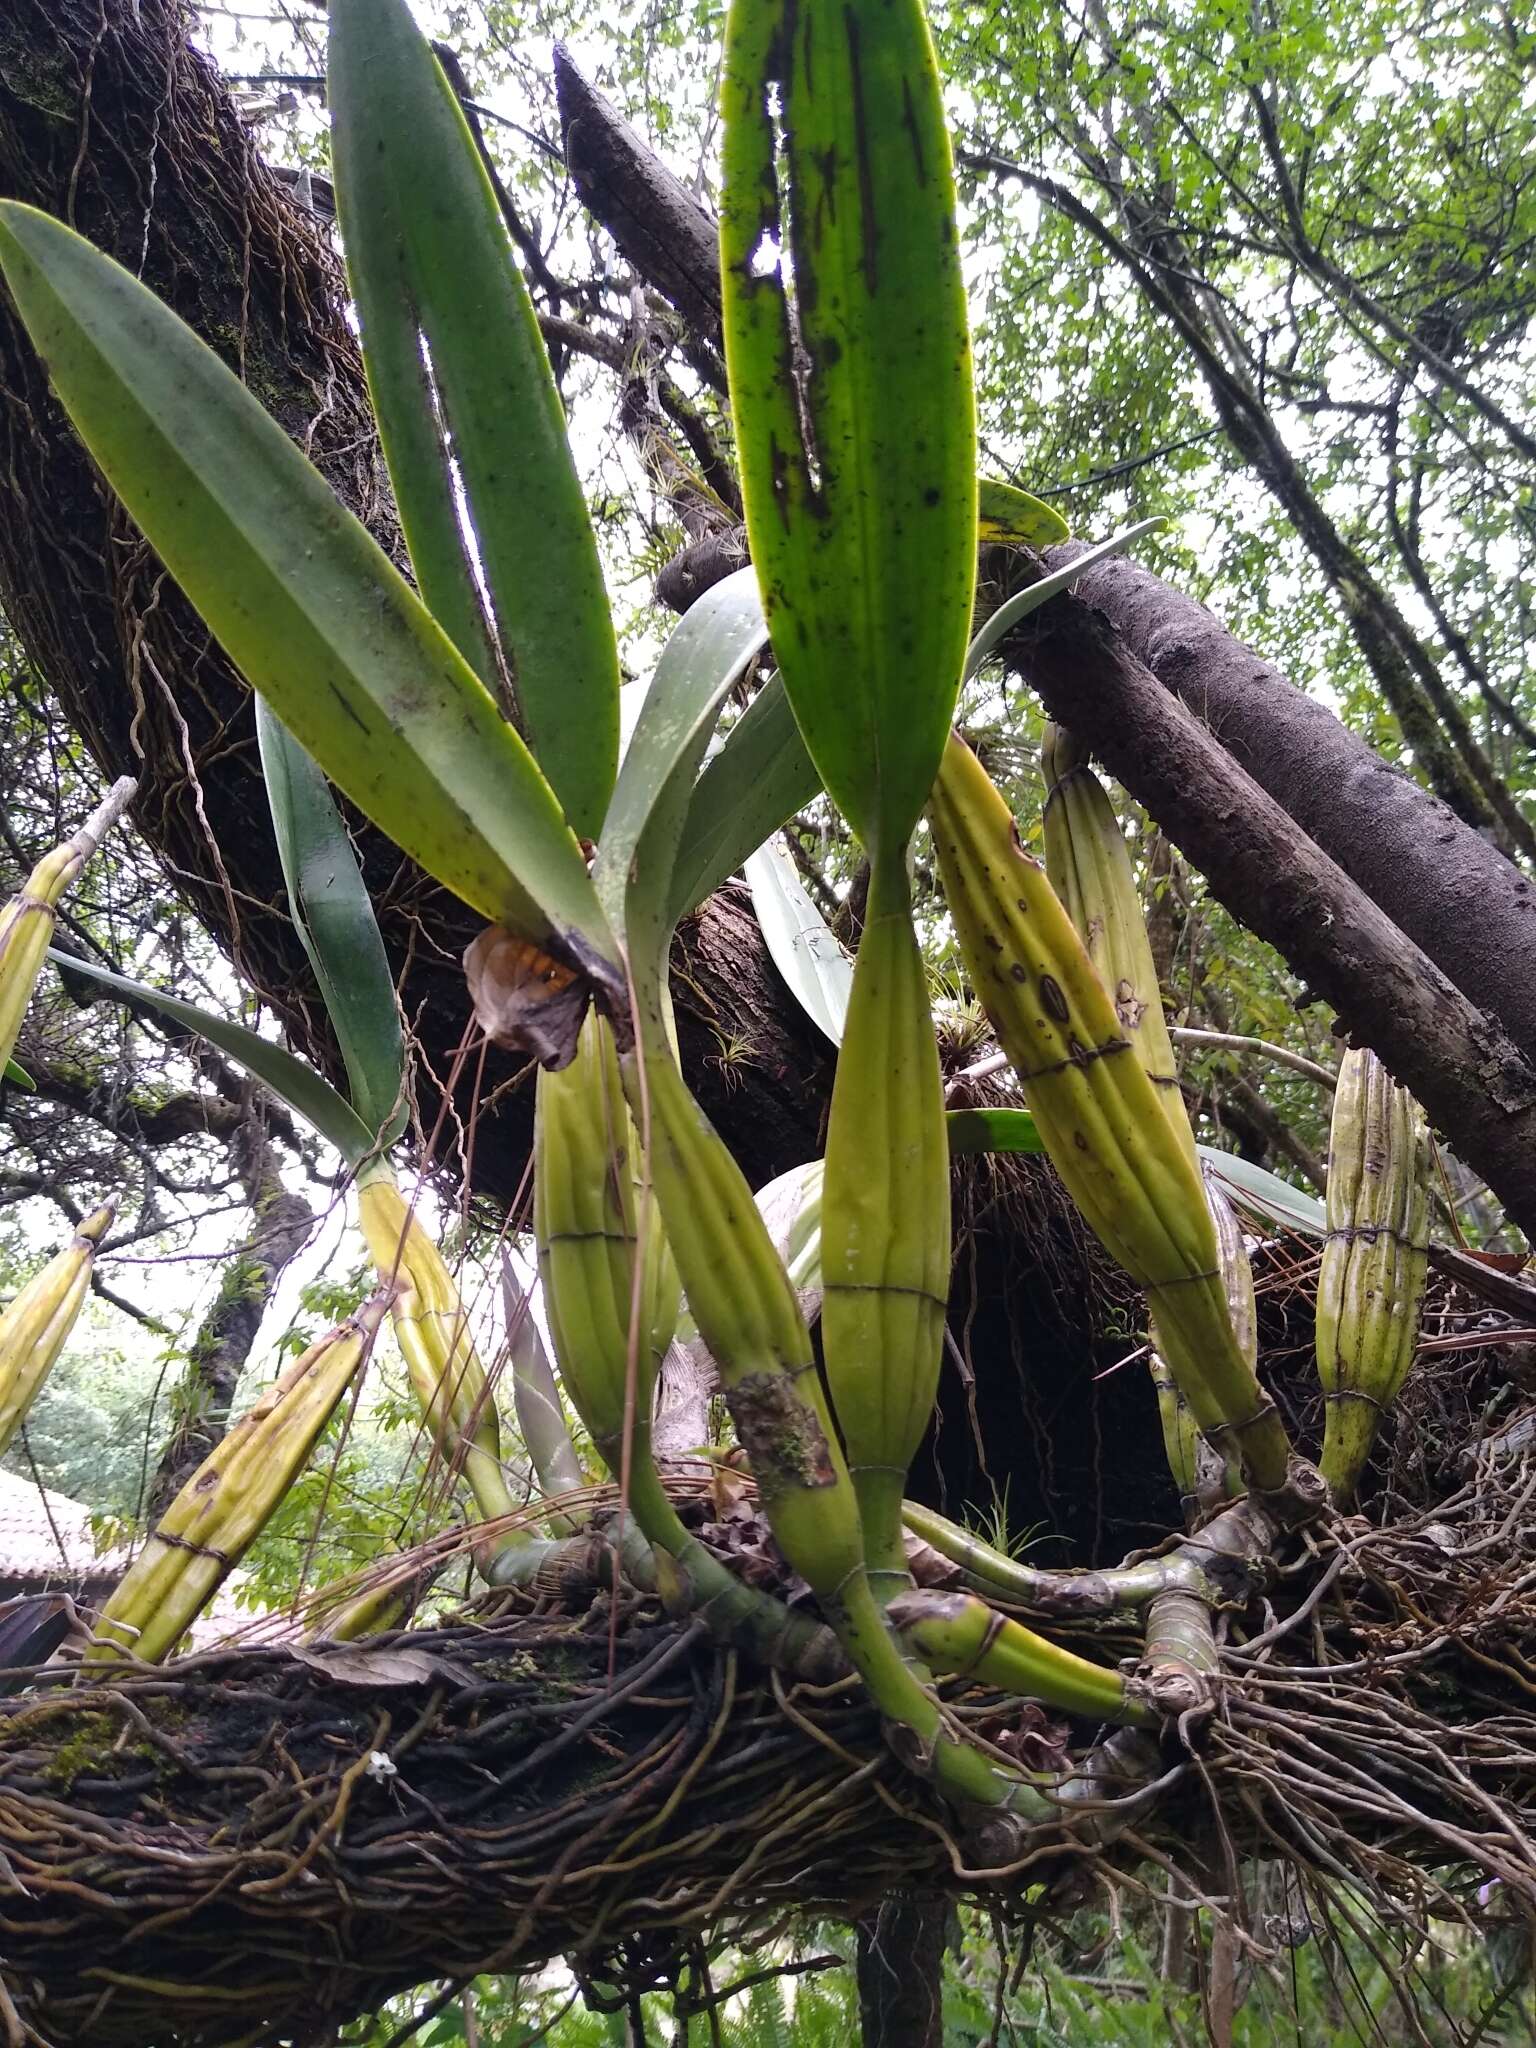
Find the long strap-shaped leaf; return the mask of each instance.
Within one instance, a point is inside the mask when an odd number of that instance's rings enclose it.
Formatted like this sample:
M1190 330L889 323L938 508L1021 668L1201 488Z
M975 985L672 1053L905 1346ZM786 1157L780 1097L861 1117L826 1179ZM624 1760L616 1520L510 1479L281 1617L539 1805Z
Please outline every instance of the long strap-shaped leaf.
M349 277L358 307L366 368L406 538L423 598L489 687L507 678L525 737L578 832L595 837L613 786L618 760L618 655L595 538L567 438L565 418L528 292L514 259L492 189L455 95L404 0L331 0L328 82L339 211ZM445 427L464 494L474 554L492 608L490 634L443 444Z
M754 573L746 568L726 578L703 595L676 627L663 652L630 741L601 839L593 876L608 918L624 933L633 981L643 1003L659 993L676 916L673 871L698 766L727 694L767 639Z
M821 777L807 752L780 676L776 673L767 680L706 765L691 793L674 868L672 906L675 917L681 917L721 886L775 830L821 791Z
M1168 523L1162 516L1155 516L1136 523L1088 549L1061 568L1043 576L1016 593L990 616L971 641L965 658L964 677L968 683L1013 628L1052 597L1067 589L1084 571L1130 548L1138 539Z
M395 991L378 924L346 829L320 769L262 700L257 701L257 722L264 776L294 924L306 951L347 1067L352 1103L362 1120L387 1145L399 1136L405 1122L403 1037Z
M733 0L726 44L721 242L725 334L748 530L782 675L812 757L866 849L897 853L915 825L947 742L970 620L977 523L974 397L948 138L922 0Z
M95 981L127 1003L147 1005L212 1042L278 1096L288 1108L312 1126L354 1169L375 1153L374 1134L340 1094L291 1053L243 1026L133 979L116 974L94 962L50 949L48 957L62 970Z
M746 876L757 920L773 963L807 1015L834 1044L841 1044L847 1019L853 969L850 960L805 887L787 852L778 842L768 842L747 857Z
M531 755L461 656L363 528L243 386L182 322L123 269L49 216L12 202L0 203L0 263L25 323L82 438L130 512L239 668L343 791L413 859L484 915L617 988L614 950L575 837Z
M978 501L978 536L982 543L1015 543L1040 548L1068 539L1070 529L1065 519L1053 508L1013 486L984 476L979 482Z
M673 900L675 915L681 917L721 885L770 834L817 794L823 784L791 710L781 674L769 678L701 773L690 798L674 869ZM976 636L967 653L964 675L971 678L1010 629L1099 561L1121 552L1164 521L1150 518L1085 551L1072 562L1029 585L999 609ZM982 493L1005 490L983 480ZM1042 529L1054 540L1055 529Z
M946 1111L946 1126L951 1157L983 1153L1015 1153L1042 1155L1046 1149L1032 1114L1028 1110L999 1107L981 1107Z

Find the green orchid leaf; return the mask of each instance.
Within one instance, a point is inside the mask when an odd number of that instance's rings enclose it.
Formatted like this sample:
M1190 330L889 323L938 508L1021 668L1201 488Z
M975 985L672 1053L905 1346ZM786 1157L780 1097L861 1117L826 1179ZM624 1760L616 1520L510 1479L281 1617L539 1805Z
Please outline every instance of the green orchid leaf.
M824 1162L819 1159L798 1164L756 1190L753 1199L796 1291L804 1298L808 1290L819 1294L822 1286L821 1235L823 1204Z
M747 858L790 818L820 793L823 783L802 738L780 674L770 676L704 767L690 800L675 867L674 900L676 917L685 915L742 868ZM1040 547L1067 537L1067 526L1052 509L1005 484L980 480L981 539L1013 538ZM1065 586L1096 553L1082 557L1071 569L1030 587L1028 610ZM1137 529L1104 545L1109 553L1129 544ZM1001 526L1005 516L1012 522L1007 534Z
M28 1073L13 1059L6 1059L0 1078L27 1093L36 1093L36 1083Z
M690 796L674 870L673 914L680 919L742 868L750 855L822 790L821 778L806 749L780 676L770 676L704 767Z
M770 840L746 858L746 876L757 920L770 954L779 973L807 1015L833 1044L842 1043L852 985L853 964L810 896L781 843Z
M377 1151L375 1136L346 1100L314 1071L289 1052L246 1027L128 977L117 974L88 959L50 949L47 957L66 974L96 982L128 1004L147 1006L210 1041L267 1088L339 1153L350 1167L356 1168Z
M395 990L377 921L346 829L322 772L266 704L257 699L257 725L263 770L293 921L311 963L348 1072L352 1103L364 1123L387 1145L398 1139L405 1125L403 1036Z
M721 246L725 337L750 544L789 701L828 790L872 855L903 848L928 796L949 732L970 623L977 532L976 436L969 341L955 224L950 151L937 70L920 0L849 0L842 6L795 7L791 0L732 0L725 56Z
M978 502L978 537L984 543L1009 543L1041 548L1061 542L1069 537L1070 529L1064 518L1050 506L1011 485L984 477L979 481Z
M614 784L618 757L619 658L594 533L568 441L565 417L528 291L514 257L490 180L452 88L404 0L331 0L328 82L338 206L348 273L359 315L366 369L411 559L423 599L494 694L506 683L521 730L577 833L595 836ZM449 452L463 489L468 529L457 504Z
M415 861L474 908L615 991L620 983L613 947L578 844L538 766L468 665L354 516L219 359L130 274L54 219L14 202L0 202L0 267L74 425L114 489L236 665L337 785Z
M983 1153L1016 1153L1043 1155L1046 1148L1038 1133L1034 1118L1028 1110L986 1107L952 1110L945 1112L951 1157L957 1157Z
M1101 561L1126 551L1137 539L1168 524L1164 517L1154 517L1138 522L1101 543L1087 549L1066 566L1043 577L1016 594L991 615L972 640L965 659L964 680L970 682L993 651L1021 619L1070 586L1081 573Z
M592 871L599 896L614 927L622 931L636 988L647 997L660 988L675 922L674 866L698 767L728 693L766 643L766 632L753 572L745 568L717 583L692 606L673 631L656 669L627 749Z
M1319 1238L1326 1235L1326 1210L1322 1202L1304 1190L1297 1188L1273 1173L1235 1155L1203 1144L1197 1147L1206 1171L1216 1179L1231 1202L1243 1213L1265 1225Z

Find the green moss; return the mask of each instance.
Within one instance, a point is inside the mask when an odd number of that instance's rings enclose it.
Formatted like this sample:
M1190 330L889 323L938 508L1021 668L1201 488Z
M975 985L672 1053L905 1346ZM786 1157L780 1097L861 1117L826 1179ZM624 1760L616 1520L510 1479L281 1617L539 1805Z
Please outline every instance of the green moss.
M0 72L4 73L7 93L44 115L72 123L79 115L80 90L78 77L73 76L62 52L55 61L49 62L43 54L20 38L0 37Z
M122 1732L122 1725L115 1715L103 1710L86 1710L71 1716L73 1726L43 1767L42 1775L50 1783L67 1792L79 1776L87 1774L106 1777L122 1775L130 1749L126 1744L121 1751L114 1748ZM131 1746L141 1757L150 1751L150 1745L141 1741Z
M174 1763L157 1744L140 1734L123 1735L132 1726L108 1709L75 1708L60 1701L65 1708L66 1728L62 1739L41 1769L43 1778L66 1795L81 1776L111 1780L140 1775L146 1763L154 1765L162 1778L175 1775ZM158 1726L169 1727L188 1718L172 1701L140 1701L140 1711L152 1717Z

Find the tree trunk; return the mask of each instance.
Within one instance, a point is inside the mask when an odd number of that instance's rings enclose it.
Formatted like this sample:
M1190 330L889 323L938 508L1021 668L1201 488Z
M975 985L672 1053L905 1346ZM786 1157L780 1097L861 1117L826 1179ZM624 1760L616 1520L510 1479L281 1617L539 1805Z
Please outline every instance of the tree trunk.
M249 1083L243 1091L243 1121L230 1139L230 1152L251 1208L252 1232L223 1268L217 1293L192 1343L176 1397L177 1422L152 1481L145 1516L154 1522L226 1433L234 1396L265 1314L286 1269L306 1244L315 1218L306 1200L283 1186L256 1088Z
M856 1968L861 2018L862 2048L943 2048L942 1965L950 1906L944 1898L894 1894L859 1924Z
M623 259L678 310L699 342L715 353L723 349L717 227L709 213L662 161L643 144L578 70L563 47L555 46L554 72L565 159L583 207L611 234Z
M1336 1011L1354 1041L1369 1044L1500 1197L1516 1225L1536 1237L1536 1067L1520 1053L1495 1019L1477 1008L1309 838L1136 657L1106 619L1076 596L1061 596L1031 615L1004 645L1004 658L1038 691L1049 713L1080 735L1200 871L1226 907L1272 945Z
M258 157L214 68L186 43L192 15L174 0L11 0L0 12L0 192L63 217L141 276L232 366L398 560L398 537L338 268L324 230ZM134 819L179 892L310 1057L336 1082L345 1074L288 917L260 774L247 690L103 487L57 404L7 300L0 300L0 600L29 658L104 772L141 778ZM683 937L677 985L681 1039L698 1095L756 1183L815 1152L832 1069L827 1046L783 990L751 916L732 901L709 905ZM493 1050L458 1063L454 1120L441 1118L440 1084L453 1070L471 1020L458 959L480 922L359 820L358 843L405 1011L422 1053L418 1116L450 1171L463 1169L453 1147L480 1102L470 1173L476 1189L509 1201L524 1179L533 1094L512 1057Z

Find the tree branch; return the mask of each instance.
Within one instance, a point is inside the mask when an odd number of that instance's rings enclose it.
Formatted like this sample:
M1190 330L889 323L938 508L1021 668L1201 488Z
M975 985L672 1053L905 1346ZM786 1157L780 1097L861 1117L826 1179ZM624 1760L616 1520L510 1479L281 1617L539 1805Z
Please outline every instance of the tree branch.
M1536 978L1527 969L1536 947L1536 886L1446 804L1384 761L1330 712L1230 634L1207 608L1126 559L1088 569L1075 586L1076 598L1114 626L1129 651L1214 732L1231 755L1477 1006L1495 1016L1527 1058L1536 1063ZM1058 568L1082 551L1078 543L1046 551L1049 566Z
M625 261L676 308L705 348L694 364L718 392L724 392L717 231L710 215L658 157L637 136L581 74L562 45L555 46L554 75L567 165L583 206L612 237Z
M1100 160L1085 154L1085 166L1116 207L1125 226L1122 234L1061 181L999 156L961 151L957 160L974 169L1016 179L1116 258L1153 308L1179 334L1200 372L1231 443L1275 499L1338 598L1360 651L1433 786L1455 812L1472 824L1497 829L1509 845L1536 857L1536 834L1487 756L1432 657L1361 554L1345 537L1312 488L1248 371L1244 354L1223 320L1208 317L1209 287L1182 252L1178 236L1153 201L1133 191Z
M1103 615L1078 596L1061 596L1047 603L1004 643L1004 659L1037 690L1051 715L1079 734L1203 874L1225 907L1272 944L1336 1010L1351 1037L1372 1047L1500 1196L1518 1226L1536 1236L1536 1071L1492 1017L1475 1007L1281 807L1165 689Z

